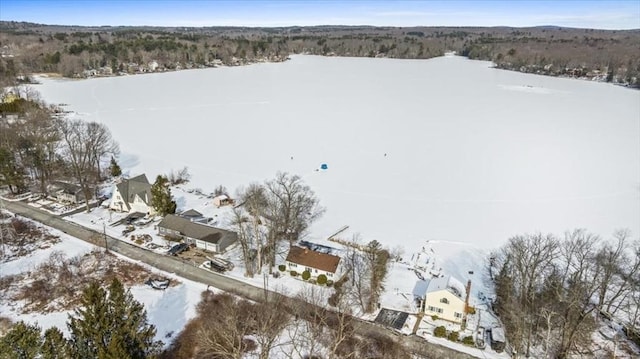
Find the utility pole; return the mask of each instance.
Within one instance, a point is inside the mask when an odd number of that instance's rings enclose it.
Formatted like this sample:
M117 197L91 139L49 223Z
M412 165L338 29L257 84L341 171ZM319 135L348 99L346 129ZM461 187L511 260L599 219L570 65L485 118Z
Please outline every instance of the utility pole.
M263 284L265 300L266 302L268 298L268 273L263 273Z
M108 245L106 233L106 225L103 221L103 234L105 245L105 253L108 253Z

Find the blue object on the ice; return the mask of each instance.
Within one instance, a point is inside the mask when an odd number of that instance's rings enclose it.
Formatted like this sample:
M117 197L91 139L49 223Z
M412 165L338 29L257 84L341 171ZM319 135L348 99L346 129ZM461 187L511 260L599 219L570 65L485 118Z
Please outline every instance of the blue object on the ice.
M320 168L323 170L327 170L328 168L327 164L322 164Z

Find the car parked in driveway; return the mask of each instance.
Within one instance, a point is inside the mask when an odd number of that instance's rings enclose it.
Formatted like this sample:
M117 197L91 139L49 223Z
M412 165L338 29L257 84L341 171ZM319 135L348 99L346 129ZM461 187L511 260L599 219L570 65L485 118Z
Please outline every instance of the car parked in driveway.
M131 225L127 225L123 231L122 230L122 235L125 236L129 233L133 232L135 229L135 227Z
M184 243L179 243L170 248L168 252L169 255L177 256L179 254L189 249L189 248L188 244Z

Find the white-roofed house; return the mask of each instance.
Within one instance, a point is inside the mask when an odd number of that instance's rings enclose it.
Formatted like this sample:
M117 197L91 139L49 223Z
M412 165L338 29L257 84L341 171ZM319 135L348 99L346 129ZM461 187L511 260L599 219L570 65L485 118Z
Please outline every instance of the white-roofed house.
M466 291L463 284L451 276L446 276L442 277L427 280L421 280L416 283L413 292L414 296L421 299L421 305L422 309L426 315L435 315L440 319L460 324L463 322L466 306L465 301Z

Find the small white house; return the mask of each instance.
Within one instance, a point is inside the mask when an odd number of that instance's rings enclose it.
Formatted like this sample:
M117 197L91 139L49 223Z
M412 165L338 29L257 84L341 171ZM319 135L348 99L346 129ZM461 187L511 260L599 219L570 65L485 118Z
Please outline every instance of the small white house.
M464 318L466 307L465 298L466 290L463 284L451 276L445 276L443 277L435 278L428 280L421 280L416 283L413 293L416 298L420 299L422 309L426 315L435 315L440 319L446 320L455 323L461 324Z
M133 178L123 180L114 186L110 203L109 208L121 212L137 212L149 214L153 214L154 210L151 206L151 185L147 180L146 175L142 174Z
M288 271L294 271L301 273L308 270L312 278L316 278L323 273L329 280L336 280L338 268L340 261L340 257L315 251L305 248L294 246L292 246L286 259L286 266Z

